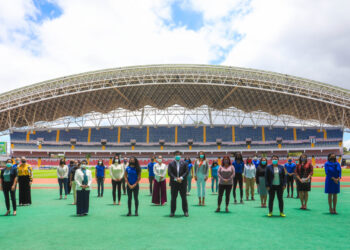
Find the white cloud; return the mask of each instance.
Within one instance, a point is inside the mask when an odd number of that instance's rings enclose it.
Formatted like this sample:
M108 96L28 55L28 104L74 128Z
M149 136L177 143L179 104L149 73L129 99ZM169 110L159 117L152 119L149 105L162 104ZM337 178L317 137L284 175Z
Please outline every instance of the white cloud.
M350 8L350 2L345 0L330 1L326 0L312 0L308 1L296 0L288 0L284 1L274 0L263 1L253 0L251 4L252 12L233 24L239 31L245 34L244 38L229 54L223 64L236 65L274 71L304 77L329 83L350 89L348 81L350 77L350 51L347 46L350 42L350 16L348 12Z
M349 151L350 149L350 140L347 140L343 142L343 146L347 148Z
M169 27L164 24L164 20L171 21L171 3L178 0L132 0L124 1L106 0L102 1L86 0L51 0L59 5L63 12L61 16L53 20L47 19L39 24L32 21L38 11L30 0L0 1L0 92L6 91L32 83L74 73L121 66L166 63L199 63L204 64L219 60L223 52L232 47L223 63L227 65L257 68L301 76L330 83L349 88L347 81L350 77L350 53L348 49L350 42L350 17L346 14L350 3L343 1L312 0L308 1L294 0L278 1L280 0L254 1L232 0L213 1L209 0L184 0L184 6L203 13L203 27L196 31L190 30L185 27ZM239 43L232 37L238 33L243 34L244 38Z

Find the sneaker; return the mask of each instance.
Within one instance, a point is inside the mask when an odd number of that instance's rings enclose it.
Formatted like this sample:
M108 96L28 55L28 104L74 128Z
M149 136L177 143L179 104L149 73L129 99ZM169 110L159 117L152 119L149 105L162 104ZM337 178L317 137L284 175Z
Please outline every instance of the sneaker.
M283 213L280 213L281 218L282 217L286 217L287 216Z
M242 205L244 203L242 199L240 202Z
M268 217L272 217L272 213L268 213L267 217L268 215Z
M234 200L234 203L237 204L237 200Z

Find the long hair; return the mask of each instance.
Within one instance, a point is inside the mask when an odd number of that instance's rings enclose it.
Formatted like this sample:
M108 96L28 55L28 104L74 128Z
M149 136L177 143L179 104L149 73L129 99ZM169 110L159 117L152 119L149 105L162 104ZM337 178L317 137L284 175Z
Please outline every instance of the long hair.
M205 151L200 151L198 156L200 156L201 152L202 153L204 157L203 160L206 160L206 156L204 152ZM200 160L200 157L199 158Z
M115 164L116 162L116 156L118 156L118 164L121 164L121 158L120 160L121 156L120 154L117 154L113 157L112 164Z
M131 156L129 160L129 166L130 164L131 159L134 159L135 163L134 161L134 165L137 170L141 170L138 159L134 156Z
M102 159L99 159L98 162L101 162L101 166L104 166L104 163Z
M231 161L229 156L224 156L222 160L222 167L224 167L224 161L227 160L229 161L229 165L231 165Z
M259 166L262 166L260 167L265 166L266 168L267 164L267 158L265 157L261 157L260 159ZM265 160L266 162L266 164L264 165L262 165L262 161Z

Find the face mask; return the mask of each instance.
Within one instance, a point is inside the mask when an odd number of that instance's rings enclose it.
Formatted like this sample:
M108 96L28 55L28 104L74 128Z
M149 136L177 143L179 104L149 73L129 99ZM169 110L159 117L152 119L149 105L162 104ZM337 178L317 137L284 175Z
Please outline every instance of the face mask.
M21 162L18 160L16 160L16 164L19 164Z
M266 161L262 161L261 163L262 165L266 165L267 162Z
M257 157L252 158L256 161L257 159Z
M250 164L251 162L252 164L252 160L249 159L247 162Z
M230 164L229 160L224 160L224 164Z
M162 159L158 159L158 162L161 163L162 161Z
M290 163L293 161L291 159L287 161Z
M178 155L176 157L175 155L175 160L178 161L182 158L180 157L182 156Z
M298 161L296 161L296 164L298 164Z
M122 161L125 163L127 163L127 160Z
M335 157L331 157L330 160L332 162L336 162L336 158Z
M26 160L21 160L21 163L26 163Z
M102 162L98 162L99 165L102 165Z
M84 164L82 164L81 167L82 169L86 169L86 165Z
M278 163L278 160L272 160L272 164L275 165L279 164Z
M8 168L12 168L12 164L11 163L7 163L6 166Z
M307 159L305 158L301 158L301 162L306 163L307 161Z
M204 155L200 155L200 159L203 159L204 157Z

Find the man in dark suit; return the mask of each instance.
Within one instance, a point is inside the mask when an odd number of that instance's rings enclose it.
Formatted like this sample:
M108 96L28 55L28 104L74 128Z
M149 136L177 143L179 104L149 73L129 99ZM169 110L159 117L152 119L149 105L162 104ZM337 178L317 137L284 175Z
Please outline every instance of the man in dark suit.
M179 191L182 201L182 208L185 216L188 217L188 208L186 192L187 188L187 176L189 171L188 170L188 163L182 160L181 159L181 154L178 150L175 153L175 160L168 165L168 174L170 178L171 194L171 212L170 217L173 217L175 213L176 209L176 201Z

